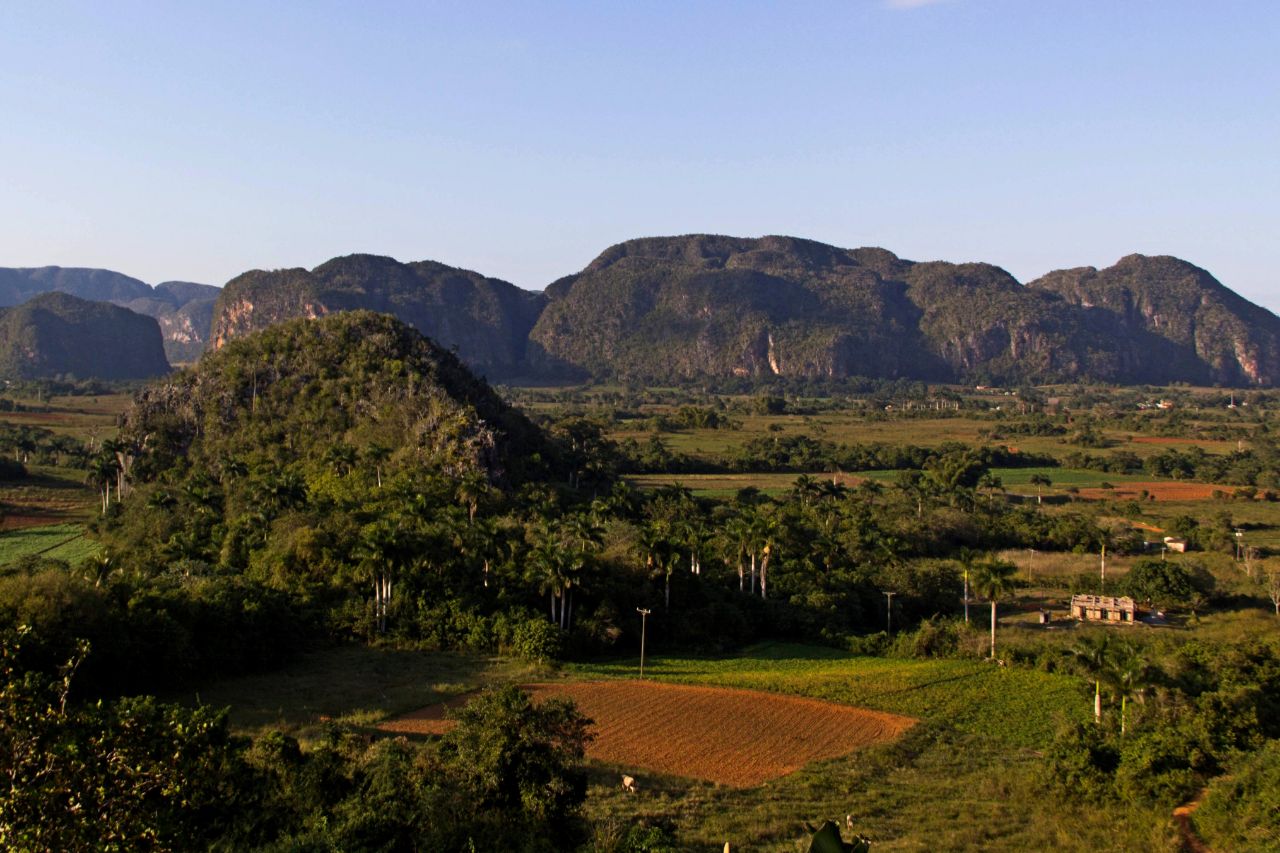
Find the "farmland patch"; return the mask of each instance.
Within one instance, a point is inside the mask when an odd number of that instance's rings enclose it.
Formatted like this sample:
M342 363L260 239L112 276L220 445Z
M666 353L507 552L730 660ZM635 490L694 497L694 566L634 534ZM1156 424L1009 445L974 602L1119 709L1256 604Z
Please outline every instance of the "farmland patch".
M605 681L573 681L527 685L536 699L567 698L575 702L582 713L594 720L595 740L587 746L587 755L595 760L737 787L751 787L790 773L811 762L841 756L867 745L893 740L916 721L908 717L814 699L751 690L614 679ZM408 733L444 733L450 724L445 713L448 707L466 701L462 696L452 702L434 705L384 723L383 730Z

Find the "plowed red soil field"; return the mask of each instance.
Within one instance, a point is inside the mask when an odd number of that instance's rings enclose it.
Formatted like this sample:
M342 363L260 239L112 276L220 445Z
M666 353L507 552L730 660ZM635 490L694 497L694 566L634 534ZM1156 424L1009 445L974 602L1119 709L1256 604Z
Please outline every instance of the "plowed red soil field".
M592 719L595 738L586 749L590 758L614 764L739 787L751 787L792 772L810 762L840 756L864 746L892 740L916 722L911 718L806 698L749 690L667 684L649 681L621 680L564 682L524 685L536 700L554 697L572 699L582 713ZM386 731L441 735L453 724L445 718L446 708L464 703L470 697L464 696L450 702L426 707L380 725Z

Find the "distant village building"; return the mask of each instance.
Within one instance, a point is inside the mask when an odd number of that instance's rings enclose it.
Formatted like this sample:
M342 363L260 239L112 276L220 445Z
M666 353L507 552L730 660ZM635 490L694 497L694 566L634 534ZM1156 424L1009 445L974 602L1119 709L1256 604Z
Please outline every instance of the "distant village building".
M1133 599L1129 597L1117 597L1077 594L1072 597L1070 606L1072 616L1080 620L1131 623L1135 621L1137 608Z
M1188 542L1185 538L1175 537L1165 537L1163 541L1166 548L1170 551L1181 553L1187 552Z

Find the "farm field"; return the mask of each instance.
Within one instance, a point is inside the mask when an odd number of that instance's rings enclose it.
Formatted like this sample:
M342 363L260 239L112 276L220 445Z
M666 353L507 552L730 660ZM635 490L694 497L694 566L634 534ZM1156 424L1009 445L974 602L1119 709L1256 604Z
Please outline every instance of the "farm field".
M24 557L35 556L64 561L74 566L98 551L98 544L86 537L84 526L77 524L59 524L12 530L0 533L0 567L7 566Z
M1086 469L1034 468L992 468L991 473L1000 479L1007 493L1033 497L1037 490L1030 480L1035 473L1048 477L1053 484L1042 489L1045 496L1063 495L1068 488L1079 489L1079 496L1094 500L1137 499L1144 490L1157 501L1186 500L1208 500L1214 490L1231 490L1228 486L1169 480L1152 481L1147 475L1114 474ZM731 497L740 488L753 487L767 494L776 495L788 491L797 478L806 474L794 472L725 473L635 474L625 478L638 489L652 489L675 484L685 485L701 497ZM807 472L807 476L821 480L834 480L850 488L867 479L891 483L901 472L894 470L871 470L852 473L835 473L828 471ZM1103 488L1103 484L1111 484L1113 489Z
M177 691L166 699L229 708L231 725L240 733L259 735L276 729L306 742L319 738L330 724L364 727L495 684L527 681L548 675L544 668L499 657L461 653L433 653L352 645L309 653L281 670L220 680L191 691Z
M0 503L5 513L0 523L0 530L12 530L64 522L85 522L93 517L101 507L100 499L95 490L84 483L85 472L78 469L51 466L29 465L29 477L19 480L0 482Z
M1044 794L1040 752L1063 723L1089 717L1091 696L1081 679L1022 668L1000 668L978 660L918 660L858 657L835 649L765 642L733 655L714 657L656 656L646 663L646 682L635 680L636 660L566 665L554 691L582 691L584 682L613 684L612 697L633 695L637 686L762 691L773 696L867 708L921 721L892 741L864 745L844 755L815 758L789 774L755 785L721 784L659 771L637 770L641 756L625 751L591 757L587 814L597 820L669 819L677 828L683 847L718 850L727 840L744 850L792 851L805 823L851 816L858 831L874 839L878 850L961 849L1177 849L1168 812L1140 807L1069 807ZM346 647L313 654L277 672L220 681L174 697L230 708L233 725L239 732L258 734L278 728L307 740L318 738L332 722L374 734L376 725L415 709L454 699L488 684L546 682L552 671L489 656ZM714 726L723 742L782 742L795 732L780 721L751 716L741 706L700 721L690 715L669 719L668 728ZM637 776L639 792L626 795L617 785L621 772ZM1070 826L1079 816L1088 818L1083 828Z
M860 747L893 740L914 723L913 719L819 700L752 690L695 686L637 680L573 681L525 685L535 699L560 698L573 700L581 712L593 720L594 739L587 747L587 756L595 760L736 787L751 787L793 772L809 762L843 756ZM448 729L444 702L381 724L380 728L390 732L440 734Z
M657 680L675 683L743 687L846 702L920 718L921 722L893 743L869 747L846 756L812 764L761 787L740 789L640 776L641 793L630 797L617 789L616 775L601 775L591 789L587 809L596 818L647 817L674 821L689 847L712 849L730 841L746 850L793 851L803 823L850 816L858 831L872 839L877 850L965 849L1177 849L1169 816L1154 810L1086 808L1089 820L1077 824L1081 807L1060 805L1044 794L1037 770L1039 751L1062 723L1087 717L1089 700L1083 685L1073 678L1028 670L999 668L980 661L859 658L831 649L763 643L734 656L718 658L656 657L645 669ZM626 677L634 662L569 666L576 677ZM730 718L724 722L745 738L753 733Z
M706 429L690 428L658 433L671 450L709 461L732 453L752 439L801 435L836 443L936 446L949 442L1011 446L1022 452L1061 456L1079 448L1069 444L1061 436L1010 436L993 440L988 434L1000 425L999 421L974 417L868 417L858 410L812 415L752 415L739 418L737 429ZM1126 430L1102 430L1107 446L1106 452L1127 451L1143 458L1171 449L1184 451L1195 447L1214 454L1228 454L1239 446L1236 441L1174 437L1145 436ZM651 429L622 423L607 435L616 442L631 439L643 443L655 434Z
M86 484L86 471L79 468L27 462L28 477L0 483L0 506L3 510L0 532L70 522L83 523L95 518L101 506L100 498L93 487ZM132 399L132 394L121 393L95 396L55 396L41 400L19 399L18 403L30 407L32 411L9 411L0 413L0 425L47 430L58 436L68 436L91 447L116 436L120 416Z
M118 430L118 418L132 400L132 394L121 393L93 396L54 396L44 400L17 400L37 411L5 412L0 415L0 420L14 425L46 428L56 433L82 437L92 437L98 440L114 437Z

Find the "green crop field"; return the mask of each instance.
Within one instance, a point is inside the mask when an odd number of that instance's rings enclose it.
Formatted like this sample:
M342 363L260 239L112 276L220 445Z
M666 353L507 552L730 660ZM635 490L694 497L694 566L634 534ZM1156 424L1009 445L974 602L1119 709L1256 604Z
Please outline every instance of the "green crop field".
M65 561L73 566L97 552L99 545L86 536L84 526L77 524L59 524L14 530L0 533L0 566L7 566L24 557L35 556Z

